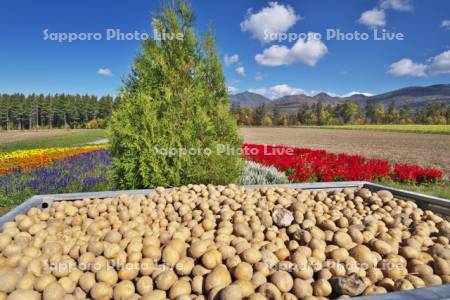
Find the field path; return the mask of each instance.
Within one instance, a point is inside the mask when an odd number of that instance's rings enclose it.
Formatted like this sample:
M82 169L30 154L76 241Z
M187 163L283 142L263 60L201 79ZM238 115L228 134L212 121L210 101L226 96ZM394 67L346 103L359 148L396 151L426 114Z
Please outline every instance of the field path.
M22 141L34 140L38 140L43 138L47 138L60 136L87 131L84 129L53 129L51 130L27 130L19 131L21 130L0 131L0 144L10 143Z
M440 134L407 133L393 132L328 129L298 128L241 128L240 132L246 143L267 144L280 144L308 148L325 150L336 153L343 152L351 154L358 154L372 158L384 159L394 162L412 164L416 164L423 167L437 167L443 170L448 177L450 174L450 135Z

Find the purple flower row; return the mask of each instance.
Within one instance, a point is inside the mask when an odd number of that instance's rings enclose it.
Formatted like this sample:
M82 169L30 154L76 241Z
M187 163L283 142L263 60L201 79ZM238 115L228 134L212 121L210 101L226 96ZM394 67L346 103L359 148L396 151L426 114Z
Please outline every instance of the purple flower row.
M108 188L109 182L108 178L110 171L111 158L108 150L99 150L70 157L46 166L25 171L21 170L17 170L0 177L0 191L4 196L16 196L21 194L26 195L77 192L91 191Z

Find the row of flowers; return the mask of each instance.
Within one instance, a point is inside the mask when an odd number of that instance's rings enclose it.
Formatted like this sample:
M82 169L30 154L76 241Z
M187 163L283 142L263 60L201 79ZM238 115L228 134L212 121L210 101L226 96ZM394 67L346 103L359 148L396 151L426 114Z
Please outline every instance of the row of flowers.
M45 166L41 166L31 169L16 169L0 176L0 199L3 204L16 204L26 199L32 195L41 194L48 194L78 192L97 191L110 189L108 177L110 173L111 158L108 150L102 149L98 149L65 157L64 159L56 161Z
M319 181L366 180L371 181L382 179L391 179L398 182L427 183L437 182L443 179L444 175L441 170L434 168L429 168L425 169L418 166L412 165L392 164L386 160L368 159L359 155L336 154L328 152L324 150L315 150L303 148L290 147L278 145L271 146L267 145L243 144L243 151L245 159L257 162L267 166L272 166L287 174L290 180L294 182Z
M34 194L40 194L105 190L110 188L109 181L111 158L108 150L101 147L85 147L79 148L18 151L0 155L0 200L4 203L21 201ZM398 182L427 183L437 182L444 178L442 171L433 168L425 169L417 166L392 164L384 160L368 159L358 155L335 154L324 151L283 146L275 146L248 144L243 144L243 156L246 160L256 162L264 166L276 168L269 172L265 168L262 172L260 165L252 168L250 164L245 168L250 170L253 177L245 176L246 182L262 176L271 180L279 180L295 182L320 181L365 180L372 181L382 179L391 179ZM277 170L283 173L273 177ZM288 175L284 179L279 176L284 174Z
M72 157L91 152L102 150L104 147L94 146L84 146L86 147L70 148L54 148L42 149L22 150L5 153L0 153L0 175L9 173L18 170L29 170L40 167L43 167L52 163L63 160L69 157Z

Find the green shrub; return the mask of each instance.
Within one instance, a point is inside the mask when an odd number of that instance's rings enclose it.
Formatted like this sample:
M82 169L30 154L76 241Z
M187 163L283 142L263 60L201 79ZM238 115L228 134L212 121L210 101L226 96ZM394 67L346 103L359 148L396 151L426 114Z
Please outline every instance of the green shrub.
M232 149L240 149L241 143L235 119L230 114L228 96L220 61L215 48L215 41L211 30L205 35L202 41L198 41L194 31L192 10L184 1L178 1L173 5L167 6L162 12L153 18L153 29L161 36L170 37L165 39L149 39L144 42L140 53L134 61L131 75L126 81L114 109L109 129L113 162L113 179L118 188L148 188L158 186L177 186L190 183L200 183L223 184L237 182L242 168L242 159L237 155L225 155L215 150L220 145L226 145ZM176 155L168 156L161 153L173 149L183 150L200 149L211 149L211 156L202 151L196 155Z
M86 129L105 129L107 126L107 120L99 118L95 119L94 119L86 123Z
M274 167L268 167L257 163L252 161L246 161L243 173L240 178L239 183L242 185L254 185L277 184L286 184L290 183L288 178L285 173L279 171Z

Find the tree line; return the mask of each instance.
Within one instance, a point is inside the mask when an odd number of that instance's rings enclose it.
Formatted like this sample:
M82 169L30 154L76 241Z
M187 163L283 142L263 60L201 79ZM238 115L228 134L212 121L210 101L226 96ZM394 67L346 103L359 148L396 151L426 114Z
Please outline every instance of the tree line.
M381 104L377 104L372 101L368 101L364 106L351 101L347 101L337 105L324 105L323 103L303 104L297 111L291 112L283 112L276 106L270 112L265 104L263 104L255 108L232 105L232 111L241 126L284 126L307 125L314 125L318 126L329 125L360 124L450 124L450 104L429 102L414 111L409 105L397 106L394 100L386 107Z
M112 96L105 96L99 97L92 95L82 95L56 94L52 95L36 94L26 95L19 93L14 94L0 94L0 130L14 130L49 128L101 128L106 126L106 121L111 114L115 100Z
M231 110L240 126L270 126L325 125L360 124L450 124L450 106L444 103L427 102L423 107L413 110L408 105L398 106L394 100L386 107L369 100L365 106L349 101L336 105L326 105L322 103L304 104L296 111L282 112L277 106L270 111L264 104L255 108L232 105ZM49 128L105 128L114 106L118 99L111 96L107 96L58 94L50 95L36 94L26 95L18 93L15 94L0 94L0 130L19 130Z

